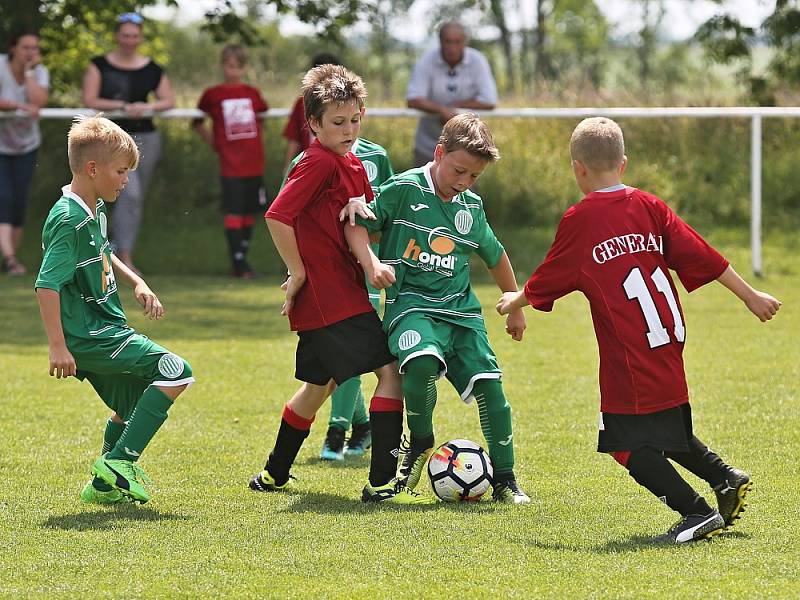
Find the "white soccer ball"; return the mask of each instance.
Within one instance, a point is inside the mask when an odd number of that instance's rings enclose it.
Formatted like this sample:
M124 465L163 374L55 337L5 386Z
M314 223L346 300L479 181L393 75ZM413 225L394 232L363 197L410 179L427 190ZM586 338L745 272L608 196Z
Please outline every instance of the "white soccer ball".
M477 501L490 487L493 475L493 468L489 457L482 447L472 441L461 439L456 439L441 445L431 456L428 463L428 472L433 490L437 497L444 501L452 502Z

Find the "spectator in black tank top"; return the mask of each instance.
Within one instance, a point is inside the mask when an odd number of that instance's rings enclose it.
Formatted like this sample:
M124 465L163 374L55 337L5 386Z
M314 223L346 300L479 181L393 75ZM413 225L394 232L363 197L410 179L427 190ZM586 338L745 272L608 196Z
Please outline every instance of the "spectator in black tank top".
M85 73L83 83L83 101L86 106L101 111L124 111L126 117L119 117L119 125L133 137L139 147L141 158L138 169L129 173L129 182L117 201L112 221L114 234L115 254L129 267L138 272L133 263L132 255L140 225L146 188L160 153L161 141L159 132L155 129L151 116L154 111L162 111L174 107L175 99L169 80L161 67L150 58L138 53L138 48L144 39L142 17L136 13L126 13L119 16L115 29L116 48L106 55L93 58ZM155 97L154 101L149 101L152 93Z

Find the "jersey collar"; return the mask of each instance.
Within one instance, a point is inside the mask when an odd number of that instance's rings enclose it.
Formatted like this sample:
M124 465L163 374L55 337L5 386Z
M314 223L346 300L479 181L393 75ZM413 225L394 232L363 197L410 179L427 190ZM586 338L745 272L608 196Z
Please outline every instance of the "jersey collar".
M425 178L430 190L435 194L435 188L432 180L431 171L431 167L433 164L433 162L429 162L421 168Z
M619 184L596 190L592 193L610 193L622 190L626 188L625 184L619 183Z
M62 196L69 198L76 202L93 220L95 216L91 211L88 206L82 198L76 194L71 191L71 185L66 185L62 187Z

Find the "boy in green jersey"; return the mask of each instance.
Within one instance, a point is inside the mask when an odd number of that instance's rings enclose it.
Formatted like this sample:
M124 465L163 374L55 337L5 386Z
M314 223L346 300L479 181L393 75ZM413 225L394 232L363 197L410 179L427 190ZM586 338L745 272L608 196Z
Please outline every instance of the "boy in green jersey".
M436 401L436 379L444 374L467 403L477 400L482 428L494 466L494 499L521 505L531 500L519 487L515 479L511 410L500 383L501 373L487 336L479 302L471 289L469 259L473 251L485 262L500 290L518 289L511 263L487 222L480 197L468 190L489 164L500 158L488 127L474 114L463 114L447 121L430 164L394 176L370 205L376 220L358 218L359 227L345 227L346 237L372 284L381 287L375 271L380 262L394 267L396 282L388 288L383 323L389 337L390 349L400 363L411 441L398 472L399 482L412 490L417 485L434 446L432 416ZM517 341L521 340L526 324L521 310L509 314L505 329ZM380 258L376 257L369 246L367 232L381 232Z
M164 314L163 306L141 277L123 264L110 250L105 202L114 202L128 181L128 172L137 167L139 156L137 146L130 136L110 120L98 116L77 119L70 129L68 140L69 165L73 175L71 184L62 188L62 195L50 211L43 228L43 260L35 285L37 297L49 344L50 374L60 379L70 376L88 380L103 401L113 412L106 425L102 454L92 465L93 481L86 484L80 496L83 502L105 504L133 501L146 502L151 497L143 485L148 479L136 461L164 421L174 401L194 380L189 363L129 328L117 291L116 274L132 286L137 300L151 319L160 319Z
M334 461L350 457L362 456L371 444L371 432L364 397L361 390L361 376L356 376L338 386L331 396L331 410L327 432L320 455L320 459ZM392 164L387 152L382 146L360 136L354 143L351 151L361 161L374 193L377 193L378 187L394 175ZM378 312L380 304L380 290L373 287L366 281L371 304ZM287 172L298 163L305 153L301 152L292 161ZM352 427L350 438L345 442L346 434ZM373 251L378 252L378 245L373 243Z

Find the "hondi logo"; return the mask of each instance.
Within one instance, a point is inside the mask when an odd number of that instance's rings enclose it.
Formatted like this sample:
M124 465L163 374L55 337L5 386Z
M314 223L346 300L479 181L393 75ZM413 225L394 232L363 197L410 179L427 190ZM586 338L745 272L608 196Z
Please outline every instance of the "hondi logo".
M431 252L426 252L417 244L416 239L411 238L403 254L403 258L411 259L430 266L451 269L455 268L456 258L450 254L455 248L455 242L449 238L442 235L438 235L436 231L448 231L444 228L434 228L428 236L427 242Z

